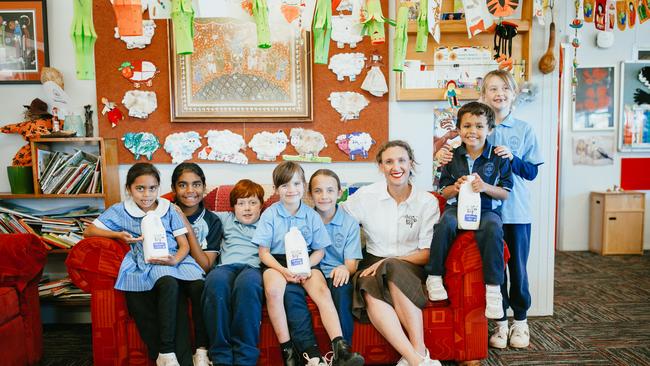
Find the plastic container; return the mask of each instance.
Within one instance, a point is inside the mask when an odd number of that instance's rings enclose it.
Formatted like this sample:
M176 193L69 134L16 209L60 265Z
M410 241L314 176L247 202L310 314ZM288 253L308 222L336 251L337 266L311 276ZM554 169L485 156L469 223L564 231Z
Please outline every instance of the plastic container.
M307 244L304 238L298 228L294 226L285 234L285 251L287 267L293 274L304 276L309 276L311 270L308 251L307 248Z
M141 225L143 240L143 249L145 262L149 263L152 258L163 258L169 256L169 249L166 232L160 217L153 211L148 211L142 220Z
M465 230L477 230L480 224L481 208L481 202L480 193L472 190L471 184L475 177L472 175L468 175L466 181L461 186L458 197L458 206L457 213L458 229Z

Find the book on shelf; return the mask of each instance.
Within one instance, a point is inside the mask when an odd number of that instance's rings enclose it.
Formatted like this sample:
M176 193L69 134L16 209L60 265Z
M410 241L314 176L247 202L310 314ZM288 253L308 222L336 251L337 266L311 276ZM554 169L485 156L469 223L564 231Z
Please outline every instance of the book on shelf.
M45 150L39 150L39 157L38 174L41 191L45 194L68 194L91 193L101 193L101 187L98 192L91 184L92 180L101 170L100 157L92 153L77 149L73 154L69 154L62 152L52 152ZM44 155L43 161L40 160L40 154ZM88 188L92 186L92 191Z

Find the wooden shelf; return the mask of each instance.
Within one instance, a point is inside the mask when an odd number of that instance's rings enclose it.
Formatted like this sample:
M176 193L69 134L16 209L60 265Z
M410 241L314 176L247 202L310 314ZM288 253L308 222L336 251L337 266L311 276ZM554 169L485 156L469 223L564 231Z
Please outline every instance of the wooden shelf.
M0 199L25 199L56 198L103 198L104 194L100 193L88 194L40 194L36 193L28 194L15 194L5 192L0 194Z
M443 88L423 88L417 89L397 88L397 100L402 101L420 101L443 100L447 100L445 95L447 90ZM473 89L460 89L456 89L457 95L460 100L473 99L479 99L479 92ZM401 83L401 76L398 74L397 83Z
M83 307L90 306L90 299L83 299L75 298L71 299L67 298L49 297L41 297L40 300L41 305L65 306L74 307Z
M98 142L102 141L102 138L98 137L64 137L60 138L40 138L32 140L32 141L37 142L59 142L63 143L80 142Z

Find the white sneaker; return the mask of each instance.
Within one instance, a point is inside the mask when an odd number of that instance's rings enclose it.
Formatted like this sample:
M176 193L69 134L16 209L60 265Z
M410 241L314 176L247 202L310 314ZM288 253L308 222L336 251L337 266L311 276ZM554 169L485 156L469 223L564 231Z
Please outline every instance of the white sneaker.
M428 296L431 301L438 301L447 299L448 295L443 285L442 276L438 276L428 275L426 282L426 287L428 292Z
M159 354L156 360L156 365L159 366L180 366L180 365L177 360L175 353L164 353L166 354L159 353Z
M509 333L510 342L509 343L511 347L518 348L525 348L529 346L530 336L528 324L524 322L514 322L510 328Z
M210 366L213 364L212 363L209 358L208 353L206 349L197 349L196 352L193 357L193 365L196 366Z
M489 346L494 348L503 349L507 347L508 339L508 327L507 320L505 325L496 327L494 333L490 336L489 341Z
M307 360L306 366L329 366L329 365L324 359L319 357L309 358L309 356L307 353L303 353L303 357Z
M504 315L502 301L502 297L499 286L486 285L486 303L485 316L489 319L501 319Z

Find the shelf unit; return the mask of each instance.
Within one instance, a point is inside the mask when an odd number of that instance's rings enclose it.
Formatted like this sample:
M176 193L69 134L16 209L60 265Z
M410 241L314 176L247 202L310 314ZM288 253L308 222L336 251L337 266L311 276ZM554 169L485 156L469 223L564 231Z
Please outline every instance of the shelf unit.
M30 142L33 161L38 162L38 152L40 149L49 150L57 150L69 148L78 148L82 150L91 150L101 157L100 165L102 185L102 192L89 194L88 193L78 194L45 194L41 192L38 176L38 164L33 164L33 181L35 193L27 194L0 193L0 199L64 199L87 198L99 198L103 199L105 207L109 206L120 201L117 152L117 139L89 138L44 138L34 139Z
M487 31L474 36L470 39L467 34L466 20L444 20L440 21L441 44L436 43L432 36L428 36L427 52L415 52L417 33L417 21L409 21L408 28L408 43L406 60L420 60L424 65L435 66L433 53L435 49L445 46L449 47L458 46L480 46L493 47L494 33ZM529 79L532 72L532 50L531 46L532 36L532 1L522 1L520 6L522 7L522 19L507 19L508 22L517 24L518 35L512 40L512 54L514 59L518 61L523 60L525 64L524 71L524 79ZM446 88L402 88L402 72L396 72L396 100L401 101L425 101L446 100ZM468 99L479 99L478 91L466 88L456 88L460 100ZM442 13L453 13L453 0L442 0ZM396 10L402 5L412 5L414 1L396 0Z

